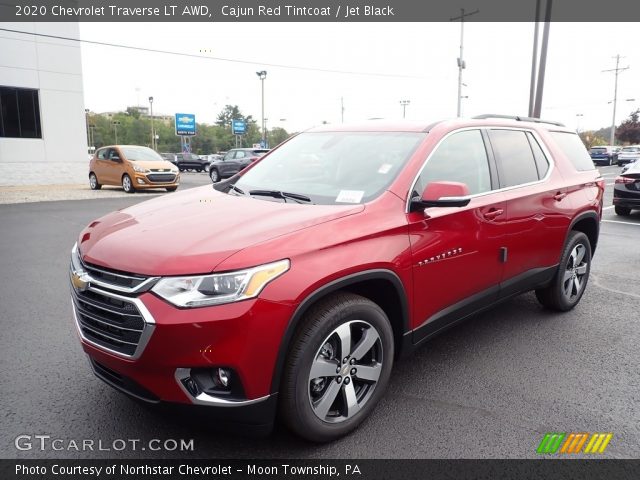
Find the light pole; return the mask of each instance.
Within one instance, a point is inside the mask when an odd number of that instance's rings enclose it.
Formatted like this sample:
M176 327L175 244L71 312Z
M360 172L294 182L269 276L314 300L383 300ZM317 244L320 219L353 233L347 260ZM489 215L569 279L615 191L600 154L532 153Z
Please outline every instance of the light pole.
M479 12L478 8L474 12L465 13L465 9L461 9L461 14L456 17L450 18L450 21L460 20L461 24L460 47L460 55L457 59L457 63L459 72L458 79L458 90L457 113L457 117L461 116L462 87L462 70L466 68L466 64L463 58L464 29L464 18L475 14Z
M403 119L405 119L406 115L406 106L410 104L410 100L400 100L400 102L399 102L402 107L403 111Z
M585 116L581 113L577 113L576 116L577 120L576 129L576 133L580 134L580 123L581 117Z
M150 108L151 128L151 137L152 141L151 144L151 148L156 151L155 144L155 134L154 127L153 106L153 100L154 100L153 96L151 96L147 99L149 100Z
M88 145L89 149L92 145L91 144L91 134L89 124L89 114L90 110L89 109L85 109L85 120L86 122L87 136Z
M262 116L261 114L262 120L261 128L262 134L262 147L266 147L265 123L264 110L264 81L268 73L264 70L257 72L256 73L259 78L261 82L261 88L262 96L261 94L262 102Z
M120 122L118 121L113 121L112 124L114 126L115 142L116 146L118 144L117 129L118 125L120 125Z

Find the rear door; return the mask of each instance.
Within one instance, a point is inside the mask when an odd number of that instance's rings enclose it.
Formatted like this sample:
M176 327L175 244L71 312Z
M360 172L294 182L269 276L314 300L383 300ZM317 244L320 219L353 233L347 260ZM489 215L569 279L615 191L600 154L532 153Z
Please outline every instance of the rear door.
M428 183L436 181L449 181L466 183L472 199L466 207L438 207L408 213L409 234L413 258L414 298L413 311L416 324L413 338L414 344L433 334L453 321L466 315L497 299L502 272L500 249L503 245L506 220L506 206L502 192L495 191L498 186L495 168L490 160L483 135L480 129L470 129L451 133L442 140L428 158L414 186L412 196L420 196Z
M107 148L102 148L96 151L93 170L98 179L98 183L105 184L109 183L107 178L109 171L108 167L109 165L109 161L107 156L109 149Z
M515 129L496 128L488 130L491 146L495 156L501 188L504 192L506 203L506 246L503 281L503 294L508 295L524 288L529 284L539 283L540 279L552 273L559 258L573 210L570 202L567 198L567 189L559 172L554 169L540 139L534 131Z

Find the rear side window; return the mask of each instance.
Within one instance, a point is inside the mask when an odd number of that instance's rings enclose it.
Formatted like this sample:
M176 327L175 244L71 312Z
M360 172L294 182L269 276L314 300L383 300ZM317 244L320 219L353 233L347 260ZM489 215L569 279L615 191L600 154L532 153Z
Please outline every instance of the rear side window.
M528 139L524 131L510 130L497 130L489 130L490 141L497 161L499 170L500 184L502 188L520 185L534 182L539 180L538 168Z
M480 130L468 130L452 134L443 141L432 154L427 163L417 182L412 196L420 196L428 183L436 181L448 181L464 183L468 186L470 194L477 194L486 192L491 190L491 180L486 149Z
M586 171L596 169L584 145L577 134L571 133L552 131L550 133L558 146L571 162L577 171Z
M527 137L529 141L534 157L537 169L539 178L541 179L545 177L549 169L549 162L536 139L530 132L527 132Z

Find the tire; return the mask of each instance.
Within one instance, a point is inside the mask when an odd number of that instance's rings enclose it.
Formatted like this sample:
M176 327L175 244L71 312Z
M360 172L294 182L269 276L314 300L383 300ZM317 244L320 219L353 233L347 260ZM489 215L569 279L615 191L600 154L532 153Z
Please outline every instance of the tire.
M166 187L166 191L169 192L174 192L176 191L178 187L176 186L172 187Z
M125 192L128 193L135 193L135 188L131 179L128 174L124 174L122 178L122 186Z
M569 311L578 304L586 288L590 271L592 249L588 237L581 231L571 231L564 248L557 271L549 287L535 290L536 296L540 303L547 308L558 311Z
M209 171L209 175L213 183L216 183L220 181L220 176L219 172L217 168L211 168Z
M350 433L369 415L383 395L389 381L394 357L393 331L385 313L378 305L366 298L351 293L339 293L320 302L309 310L292 342L284 369L279 405L281 417L288 428L305 439L316 442L327 442ZM312 378L312 366L320 376Z
M631 212L631 209L627 207L617 206L615 206L614 209L616 215L623 216L629 216Z
M92 171L89 175L89 180L90 188L93 190L99 190L103 187L102 186L98 181L97 177Z
M202 171L202 168L196 168L195 171L199 173L203 172Z

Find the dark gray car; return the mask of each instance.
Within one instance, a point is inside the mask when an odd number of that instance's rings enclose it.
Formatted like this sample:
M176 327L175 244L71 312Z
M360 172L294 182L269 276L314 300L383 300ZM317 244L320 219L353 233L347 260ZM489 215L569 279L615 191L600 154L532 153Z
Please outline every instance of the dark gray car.
M253 148L236 148L228 151L222 159L211 163L209 167L209 172L212 182L216 183L222 179L230 177L234 175L265 154L270 151L269 149Z
M208 161L200 158L198 155L191 153L177 153L176 156L176 164L181 171L188 170L194 170L198 172L205 170L208 164Z

